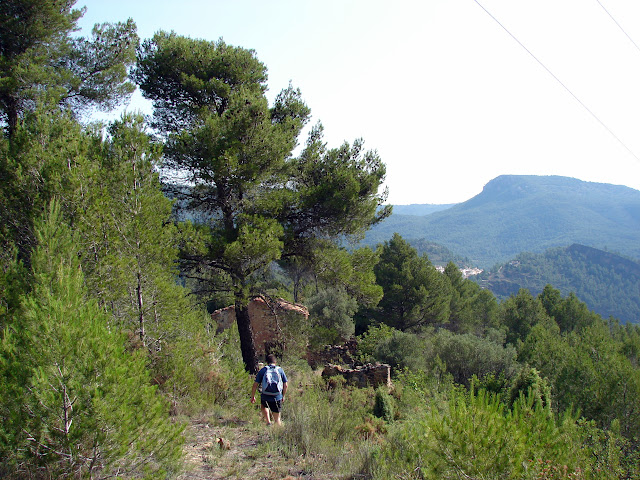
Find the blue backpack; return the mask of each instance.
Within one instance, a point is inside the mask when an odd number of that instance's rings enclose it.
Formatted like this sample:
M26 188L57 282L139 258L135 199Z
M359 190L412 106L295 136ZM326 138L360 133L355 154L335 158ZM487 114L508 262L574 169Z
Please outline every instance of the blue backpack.
M281 368L277 366L270 365L266 367L266 370L262 380L262 394L265 395L275 396L279 395L282 391L283 387L283 382L281 373Z

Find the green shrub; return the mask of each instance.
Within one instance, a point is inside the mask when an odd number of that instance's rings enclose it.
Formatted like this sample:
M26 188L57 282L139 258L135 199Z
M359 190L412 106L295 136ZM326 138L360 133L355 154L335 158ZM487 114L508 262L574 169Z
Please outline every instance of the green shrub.
M475 389L479 390L482 389L494 394L500 394L503 398L509 393L512 382L511 380L506 378L503 372L496 374L490 373L485 375L479 379L474 375L472 378L471 383Z
M353 317L358 308L357 300L351 296L342 288L327 288L317 293L308 300L309 311L312 324L311 340L312 344L317 345L337 344L352 337L355 331L355 325Z
M368 473L375 479L399 478L450 479L466 478L503 479L602 478L603 465L598 465L593 449L585 444L591 432L576 421L576 416L568 413L556 420L548 408L536 401L534 396L520 397L514 404L513 411L506 408L500 397L482 390L468 392L457 390L452 392L449 401L443 404L432 402L410 420L394 423L387 441L379 452L371 458ZM609 472L615 472L616 452L611 452L606 464Z
M461 384L469 386L471 379L474 375L481 379L485 376L490 374L503 376L509 380L515 373L517 367L516 352L514 348L510 346L504 347L487 339L470 334L458 335L445 330L439 330L432 339L434 352L446 366L447 371L452 375L455 382Z
M393 369L404 368L418 371L426 369L432 354L431 344L423 339L414 334L398 331L392 331L391 337L385 339L378 344L375 353L375 359L381 362L389 364Z
M373 414L377 417L383 419L388 422L393 421L395 413L395 407L394 409L393 399L386 388L387 387L378 387L375 391L375 401L373 410Z
M359 359L364 363L374 361L377 348L382 343L390 339L397 330L385 324L382 324L378 326L371 326L360 336L358 338L357 346Z
M108 328L108 316L98 303L87 297L71 233L61 222L56 205L37 229L39 246L31 258L35 282L31 293L25 297L18 319L21 328L15 332L23 347L18 351L7 349L8 343L0 344L0 364L20 366L20 384L15 384L17 372L0 369L0 390L12 391L14 398L1 398L0 407L5 430L11 437L11 452L0 452L10 472L20 478L104 478L112 475L162 477L172 474L180 467L182 454L182 427L171 421L167 403L151 384L143 355L125 351L125 337L117 331ZM10 416L6 415L8 401L15 408ZM11 357L16 363L4 363Z
M514 380L509 393L509 405L513 405L520 396L533 396L534 401L541 404L543 406L551 408L551 389L547 380L542 378L537 370L528 366L524 366Z

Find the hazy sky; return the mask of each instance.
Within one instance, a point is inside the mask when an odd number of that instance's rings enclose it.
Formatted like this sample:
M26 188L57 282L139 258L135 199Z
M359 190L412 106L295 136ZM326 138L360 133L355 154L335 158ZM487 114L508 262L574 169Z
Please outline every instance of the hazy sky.
M88 31L95 22L135 20L140 38L148 38L159 30L173 30L182 35L215 40L222 37L226 43L253 49L269 71L270 99L291 82L300 89L313 114L312 122L322 121L330 148L361 137L368 149L376 149L386 164L390 204L463 202L480 192L486 183L500 174L564 175L590 181L618 184L640 189L640 47L640 1L636 0L253 0L78 0L77 7L86 5L87 11L80 25ZM140 108L145 104L135 98L129 108Z

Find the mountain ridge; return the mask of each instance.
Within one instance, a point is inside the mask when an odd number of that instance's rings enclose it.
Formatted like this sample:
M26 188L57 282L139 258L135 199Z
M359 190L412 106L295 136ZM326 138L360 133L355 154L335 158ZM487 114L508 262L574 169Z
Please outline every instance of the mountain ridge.
M550 284L565 296L574 293L594 311L605 318L612 316L624 322L640 322L640 299L637 294L640 288L640 263L613 253L578 244L568 246L549 249L539 254L523 252L508 262L478 276L474 280L484 287L490 290L500 299L516 294L522 288L529 290L531 294L538 295L546 285Z
M570 245L576 243L596 248L613 250L634 258L640 258L640 191L624 186L584 181L569 177L521 175L502 175L487 183L481 193L466 201L424 216L419 216L395 213L369 231L362 243L370 246L387 240L396 232L408 239L422 239L442 245L459 255L468 258L472 265L485 269L508 260L522 252L541 252L549 248Z

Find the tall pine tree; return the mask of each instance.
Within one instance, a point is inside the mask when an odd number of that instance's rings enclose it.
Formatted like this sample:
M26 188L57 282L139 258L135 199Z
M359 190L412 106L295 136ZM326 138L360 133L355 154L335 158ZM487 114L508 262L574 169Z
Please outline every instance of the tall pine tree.
M13 137L19 122L26 112L32 112L39 103L51 106L63 105L76 111L90 105L102 108L110 108L119 103L134 91L134 86L129 82L127 69L135 62L135 49L138 43L135 24L130 20L125 23L95 25L90 38L72 38L71 34L76 28L76 23L84 13L84 9L72 9L77 0L4 0L0 5L0 119L6 125L8 137Z
M384 198L377 191L384 178L385 168L376 153L363 151L361 142L343 145L340 149L327 150L321 138L321 128L315 129L303 155L296 162L290 158L299 134L309 116L309 110L303 102L299 91L290 86L279 94L270 109L266 97L266 68L255 56L255 52L227 45L221 41L215 43L160 33L142 45L135 77L145 96L154 102L154 124L166 137L165 154L169 166L182 173L194 187L180 190L190 210L205 214L210 234L206 254L189 255L184 258L186 267L221 271L231 280L243 358L247 370L255 371L257 365L256 350L248 314L248 304L251 292L251 275L285 255L299 256L309 252L315 237L335 238L358 233L382 217L375 211Z
M178 284L178 249L180 242L196 242L197 236L189 224L175 225L172 216L172 202L163 195L157 171L160 164L161 146L152 142L141 116L127 114L108 128L106 140L97 139L89 154L94 164L87 193L83 198L84 213L76 222L77 230L81 233L82 263L89 291L113 316L110 323L130 334L130 344L143 349L148 355L150 367L171 394L196 386L194 381L184 383L197 372L187 371L195 362L194 357L206 357L201 351L207 348L205 311L196 306L186 290Z

